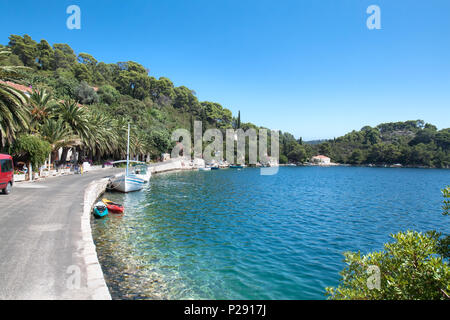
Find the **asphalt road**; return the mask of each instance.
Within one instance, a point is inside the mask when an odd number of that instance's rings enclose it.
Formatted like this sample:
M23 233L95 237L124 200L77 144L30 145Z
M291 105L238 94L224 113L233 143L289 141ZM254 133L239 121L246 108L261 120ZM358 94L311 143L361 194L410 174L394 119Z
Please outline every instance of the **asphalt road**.
M86 287L86 289L71 291L67 284L68 277L74 274L72 266L82 266L82 259L80 255L81 231L81 219L85 187L93 181L117 173L117 169L109 169L84 174L50 178L40 182L26 183L16 183L10 195L0 194L0 299L84 299L87 293L82 291L87 289L86 280L81 277L81 287Z

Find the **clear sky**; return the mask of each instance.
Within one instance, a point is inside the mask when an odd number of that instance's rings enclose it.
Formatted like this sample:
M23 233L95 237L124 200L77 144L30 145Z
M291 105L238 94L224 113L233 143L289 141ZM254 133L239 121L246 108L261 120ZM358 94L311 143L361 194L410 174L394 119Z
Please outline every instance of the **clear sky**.
M134 60L150 69L150 74L156 77L167 76L178 86L184 85L196 91L200 100L215 101L232 110L235 115L241 109L242 120L292 133L305 139L332 138L367 125L376 125L383 122L422 119L443 128L450 127L450 0L415 1L411 0L279 0L220 0L74 1L57 0L51 1L21 1L1 0L0 5L0 43L7 44L9 34L29 34L35 40L47 39L50 43L68 43L77 53L86 52L107 63ZM81 7L81 30L66 29L66 8L73 3ZM367 6L377 4L381 9L381 30L369 30L366 26Z

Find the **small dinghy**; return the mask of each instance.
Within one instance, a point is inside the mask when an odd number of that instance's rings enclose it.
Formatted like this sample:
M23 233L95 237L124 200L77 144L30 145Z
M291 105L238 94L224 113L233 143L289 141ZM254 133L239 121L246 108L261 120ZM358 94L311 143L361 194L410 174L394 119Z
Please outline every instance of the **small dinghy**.
M94 216L97 218L102 218L108 215L108 209L106 205L102 202L99 202L95 204L94 209Z
M124 212L124 208L123 205L119 204L105 198L103 199L102 200L103 204L107 206L108 211L114 214L121 214Z

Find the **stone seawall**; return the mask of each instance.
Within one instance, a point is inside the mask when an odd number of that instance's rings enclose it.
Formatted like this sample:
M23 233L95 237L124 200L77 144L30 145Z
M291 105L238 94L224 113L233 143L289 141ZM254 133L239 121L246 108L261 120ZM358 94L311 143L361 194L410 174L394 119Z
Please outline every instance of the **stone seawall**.
M160 173L172 171L189 170L193 170L197 169L201 167L205 167L205 163L203 159L196 159L192 161L188 159L181 158L179 159L174 159L154 164L150 164L149 167L152 173Z
M82 255L84 260L88 289L91 294L91 298L95 300L111 300L111 296L107 287L101 267L98 258L95 244L92 237L91 220L93 205L104 192L109 182L109 178L106 178L92 182L86 189L84 197L84 206L81 224L83 247ZM168 172L187 170L194 170L205 166L205 162L201 159L190 160L181 158L149 165L149 168L153 174ZM123 174L119 173L115 176Z
M106 189L109 179L107 178L91 182L85 191L83 213L81 221L81 226L83 246L82 255L84 259L88 290L91 294L91 298L95 300L111 300L111 296L105 281L101 266L98 260L95 244L93 240L91 226L91 215L94 203L98 198Z

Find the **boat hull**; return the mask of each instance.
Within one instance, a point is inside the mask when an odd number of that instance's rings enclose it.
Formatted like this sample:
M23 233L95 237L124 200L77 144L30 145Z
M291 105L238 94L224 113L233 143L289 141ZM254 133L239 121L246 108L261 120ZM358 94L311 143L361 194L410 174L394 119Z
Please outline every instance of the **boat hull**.
M114 214L122 214L124 212L124 208L116 205L107 205L108 211Z
M124 212L124 208L123 205L116 203L113 202L105 198L103 199L102 200L102 204L103 202L106 206L109 212L115 214L121 214Z
M125 193L131 192L138 191L142 189L146 183L145 180L136 176L127 176L123 175L125 176L119 176L113 179L112 178L111 185L112 189Z

